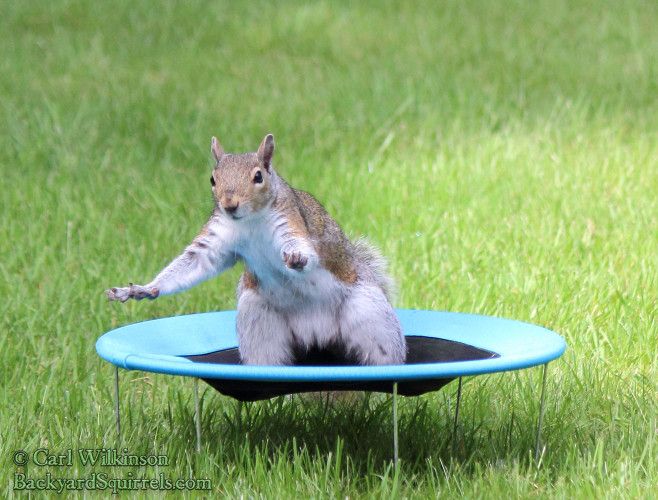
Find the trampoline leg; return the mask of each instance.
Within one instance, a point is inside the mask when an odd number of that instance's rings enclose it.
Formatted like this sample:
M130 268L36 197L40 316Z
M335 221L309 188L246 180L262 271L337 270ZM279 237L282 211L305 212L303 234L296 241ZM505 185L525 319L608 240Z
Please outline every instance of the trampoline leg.
M460 406L462 391L462 386L463 378L459 377L458 381L457 400L456 398L455 412L453 424L452 445L453 451L454 451L456 444L458 421Z
M393 464L396 469L398 465L398 426L397 403L397 398L398 384L396 381L393 385L392 401L393 409Z
M117 434L117 438L120 438L120 416L119 393L119 370L118 366L115 366L115 378L114 382L115 402L115 417Z
M547 375L548 363L543 364L543 372L541 393L540 400L540 405L537 428L536 434L535 449L535 463L539 460L540 453L541 435L541 431L543 420L545 405L545 395L546 389Z
M196 437L196 451L199 452L201 451L201 421L200 408L198 387L198 383L199 379L195 377L194 382L194 386L195 408L195 415Z

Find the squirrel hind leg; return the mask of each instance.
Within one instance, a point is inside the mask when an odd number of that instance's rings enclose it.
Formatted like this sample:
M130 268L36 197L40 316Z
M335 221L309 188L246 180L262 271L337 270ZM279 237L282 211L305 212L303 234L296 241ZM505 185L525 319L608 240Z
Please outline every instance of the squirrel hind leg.
M272 308L255 290L244 289L238 299L236 327L240 356L243 364L254 365L291 365L294 361L294 353L291 344L291 331L284 317Z
M373 285L359 285L353 289L350 297L344 302L341 313L340 327L341 339L348 351L358 359L360 364L369 365L403 364L406 359L406 344L399 321L391 305L380 287Z

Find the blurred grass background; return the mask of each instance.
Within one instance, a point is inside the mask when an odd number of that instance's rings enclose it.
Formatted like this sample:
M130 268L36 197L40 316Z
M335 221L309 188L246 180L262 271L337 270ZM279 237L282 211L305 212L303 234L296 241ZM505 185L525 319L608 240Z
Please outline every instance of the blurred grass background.
M658 304L658 4L649 1L427 2L156 2L12 1L0 3L0 158L2 222L0 226L0 362L3 368L0 414L1 488L11 493L14 450L115 447L111 367L94 354L95 338L116 325L166 315L233 308L237 268L182 295L146 303L108 304L102 292L109 286L148 280L187 244L211 212L209 139L216 134L228 151L254 150L267 131L276 134L275 167L292 185L312 192L351 235L367 235L388 257L399 286L399 307L463 311L517 318L546 326L566 336L569 350L551 369L544 437L548 448L540 468L530 460L538 401L539 370L469 379L465 387L460 447L450 447L450 418L455 388L401 403L401 470L390 470L390 409L387 397L374 395L359 402L326 407L321 401L290 399L244 405L204 391L204 452L194 455L191 381L135 372L124 373L122 401L125 417L123 445L135 453L166 453L173 464L164 471L171 477L209 477L217 494L274 497L427 497L654 497L658 495ZM28 469L31 474L85 475L97 469ZM141 468L135 475L155 475L155 470ZM124 478L126 469L109 470Z

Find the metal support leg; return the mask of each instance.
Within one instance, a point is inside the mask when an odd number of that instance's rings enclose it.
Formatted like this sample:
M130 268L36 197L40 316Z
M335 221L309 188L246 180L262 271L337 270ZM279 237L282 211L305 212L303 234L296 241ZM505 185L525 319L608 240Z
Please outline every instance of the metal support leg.
M199 452L201 451L201 421L200 408L198 387L198 383L199 379L195 377L194 382L194 386L195 408L195 415L196 437L196 451Z
M535 446L535 463L539 460L540 453L541 435L541 430L542 426L545 407L545 394L546 390L547 375L548 363L543 365L543 372L539 414L537 428Z
M458 426L458 422L460 406L462 392L462 388L463 378L459 376L458 383L457 397L456 401L455 412L453 425L452 444L453 452L456 445L457 432Z
M397 398L398 384L396 381L393 385L393 394L392 398L393 408L393 463L395 468L397 468L398 462L398 427L397 404Z
M116 423L117 437L119 440L121 436L120 432L121 430L120 423L120 413L119 390L119 367L115 365L115 378L114 382L115 402L115 417Z

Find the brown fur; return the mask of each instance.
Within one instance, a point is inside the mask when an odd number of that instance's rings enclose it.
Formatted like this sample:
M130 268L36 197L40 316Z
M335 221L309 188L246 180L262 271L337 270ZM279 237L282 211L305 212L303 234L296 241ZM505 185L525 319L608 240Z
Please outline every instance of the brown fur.
M224 154L217 163L213 173L213 177L216 183L213 189L214 197L217 203L225 207L242 203L249 202L254 210L259 210L265 206L271 198L269 176L264 174L265 169L255 152L245 154ZM260 168L263 172L263 185L257 185L252 182L253 175Z
M311 240L320 258L320 264L338 279L349 284L356 283L357 275L354 263L354 257L349 240L344 234L340 227L313 196L306 192L286 186L291 195L283 197L283 201L276 206L287 216L289 226L295 235L307 237Z
M242 276L242 286L246 289L258 289L258 281L255 275L250 272L245 270Z

